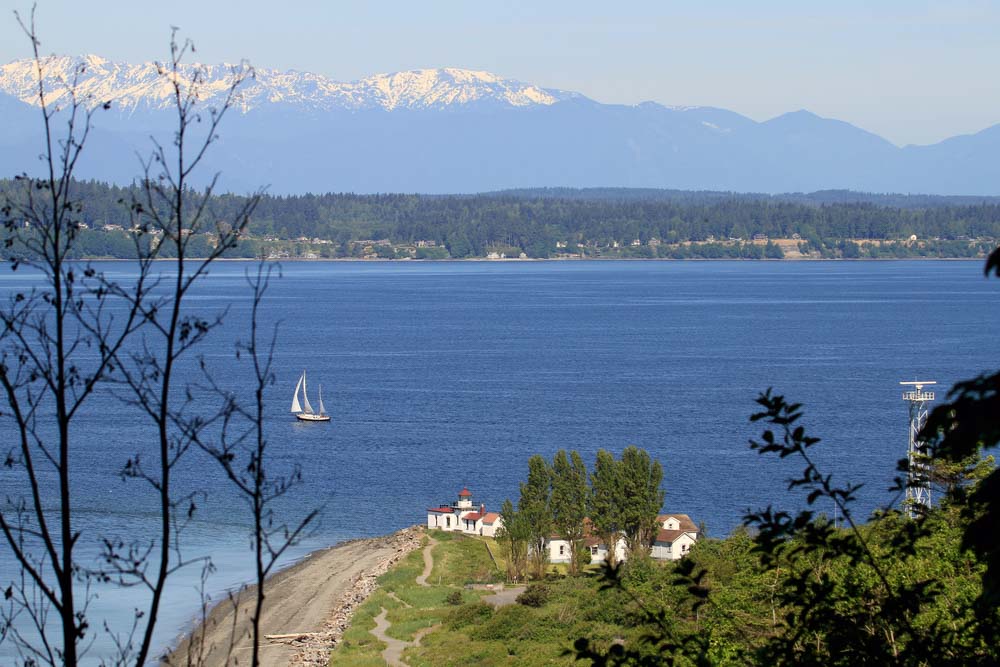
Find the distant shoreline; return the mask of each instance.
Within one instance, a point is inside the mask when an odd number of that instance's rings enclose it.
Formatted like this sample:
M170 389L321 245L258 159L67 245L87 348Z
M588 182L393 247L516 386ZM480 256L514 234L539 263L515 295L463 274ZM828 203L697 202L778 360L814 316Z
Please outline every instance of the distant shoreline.
M349 258L298 258L264 259L266 263L300 262L305 263L378 263L382 264L435 263L459 263L463 262L486 263L528 263L551 262L674 262L678 263L693 262L787 263L814 262L865 262L950 261L983 262L987 257L924 257L834 258L813 258L805 257L774 259L770 258L753 259L747 258L666 258L607 257L565 258L513 258L493 259L477 257L473 258L418 259L389 259L383 258L371 259ZM134 259L107 257L87 257L71 260L75 262L134 262ZM212 262L236 262L257 263L260 259L250 258L217 258ZM176 258L156 258L155 262L173 262ZM190 260L200 260L206 258L200 257L186 257Z

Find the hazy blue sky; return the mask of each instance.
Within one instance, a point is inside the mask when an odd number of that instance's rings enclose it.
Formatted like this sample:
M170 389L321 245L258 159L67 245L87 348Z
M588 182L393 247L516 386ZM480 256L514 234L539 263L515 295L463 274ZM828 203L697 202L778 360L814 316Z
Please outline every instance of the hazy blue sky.
M38 19L44 53L95 53L111 59L138 61L163 57L171 24L195 40L201 61L216 62L246 58L259 67L308 70L346 81L377 72L446 66L482 69L540 85L579 91L601 102L632 103L649 100L671 105L707 105L727 108L760 120L800 108L851 122L899 144L934 142L951 135L974 132L1000 121L1000 2L895 0L826 2L718 0L602 2L552 0L500 2L409 0L402 2L231 0L175 0L168 2L85 0L39 0ZM27 56L28 44L19 34L11 11L31 4L3 0L7 11L0 18L0 62Z

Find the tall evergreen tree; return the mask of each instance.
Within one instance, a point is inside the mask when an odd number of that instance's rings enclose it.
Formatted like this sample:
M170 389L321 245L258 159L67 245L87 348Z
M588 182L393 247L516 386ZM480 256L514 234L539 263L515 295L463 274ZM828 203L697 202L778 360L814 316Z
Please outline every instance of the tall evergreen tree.
M554 457L552 469L552 482L551 507L554 526L557 534L569 543L571 556L570 571L574 574L578 573L579 557L584 535L584 521L587 515L589 496L588 479L586 467L578 452L574 451L568 456L565 450L560 450Z

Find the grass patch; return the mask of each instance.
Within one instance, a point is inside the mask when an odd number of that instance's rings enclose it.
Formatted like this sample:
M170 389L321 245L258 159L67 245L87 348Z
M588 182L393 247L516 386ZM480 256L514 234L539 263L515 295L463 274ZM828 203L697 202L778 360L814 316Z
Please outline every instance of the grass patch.
M415 577L422 573L423 567L422 550L415 550L409 554L391 569L379 577L378 581L381 588L394 591L399 588L414 585Z
M447 606L446 599L448 595L453 589L443 586L437 586L421 587L415 586L413 587L403 587L399 588L394 591L399 598L411 606L418 608L430 608Z
M411 666L464 665L574 665L572 657L563 654L577 638L585 636L604 646L623 637L621 622L630 620L625 599L608 605L609 593L604 593L603 603L597 601L598 580L594 576L567 577L558 575L547 577L544 583L550 594L537 600L537 608L516 604L495 610L480 599L489 592L464 588L467 583L495 582L500 579L484 543L484 539L434 531L433 568L426 587L417 585L415 579L424 569L422 551L414 551L378 580L381 586L355 614L342 646L332 653L330 663L333 667L383 665L380 654L385 646L369 633L382 606L388 610L389 636L410 642L421 629L441 625L421 638L421 645L407 648L403 657Z
M407 641L412 641L416 632L424 628L440 623L447 612L443 609L403 609L388 613L387 619L392 624L386 633L391 637Z
M497 572L489 555L483 539L472 538L464 536L453 536L448 542L443 542L436 547L434 553L434 566L428 580L429 584L455 585L462 586L468 583L491 583L499 580Z

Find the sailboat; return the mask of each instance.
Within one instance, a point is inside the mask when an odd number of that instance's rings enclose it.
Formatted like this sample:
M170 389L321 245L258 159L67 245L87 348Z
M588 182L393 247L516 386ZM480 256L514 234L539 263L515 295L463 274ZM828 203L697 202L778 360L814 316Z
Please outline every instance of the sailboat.
M330 421L330 416L326 414L325 408L323 404L322 393L322 386L319 387L319 411L315 413L309 401L306 388L306 373L304 370L296 387L291 408L291 412L295 414L297 419L305 421ZM299 403L299 390L302 390L303 404Z

